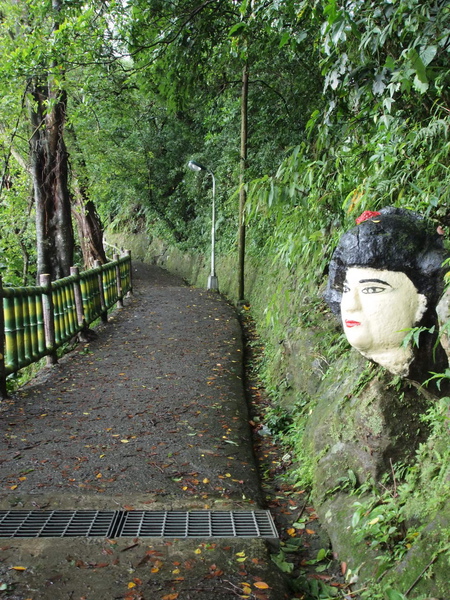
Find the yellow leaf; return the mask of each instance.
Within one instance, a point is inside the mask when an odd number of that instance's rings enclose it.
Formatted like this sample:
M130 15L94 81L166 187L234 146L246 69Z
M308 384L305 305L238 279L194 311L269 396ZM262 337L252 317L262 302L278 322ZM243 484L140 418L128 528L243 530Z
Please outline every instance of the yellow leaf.
M159 568L157 567L153 567L151 570L152 573L155 573L159 572Z
M123 443L129 443L129 440L127 439L121 439L120 441Z
M136 583L132 582L129 582L128 585L128 589L132 589L132 588L136 587Z
M243 591L244 594L251 594L251 588L247 586L244 586L242 591Z
M9 489L13 490L17 489L18 485L14 485L9 487L11 488Z
M245 552L243 551L236 553L236 556L243 557L245 556Z
M203 481L204 485L205 484L209 483L209 479L208 478L204 478Z
M180 573L180 569L177 568L173 570L172 573L174 574L178 574Z
M24 571L28 568L27 567L19 566L18 566L11 567L11 570L20 571Z
M243 558L239 558L238 557L237 562L245 562L247 558L248 557L244 557Z
M25 481L27 479L24 475L23 477L19 477L20 482L21 481Z
M201 554L201 552L202 552L200 548L198 548L193 552L196 554Z
M263 582L257 582L253 584L256 588L261 589L268 589L269 587L269 585L267 583Z
M286 530L289 535L291 536L295 536L296 533L296 529L294 528L289 528Z
M102 474L100 473L99 472L96 476L96 478L102 478Z

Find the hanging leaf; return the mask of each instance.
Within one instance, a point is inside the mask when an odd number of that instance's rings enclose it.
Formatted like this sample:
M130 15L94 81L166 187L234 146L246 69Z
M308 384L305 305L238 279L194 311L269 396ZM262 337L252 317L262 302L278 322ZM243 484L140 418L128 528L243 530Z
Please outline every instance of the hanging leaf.
M239 22L230 29L229 33L229 37L236 37L243 34L245 31L247 27L246 23L242 22Z

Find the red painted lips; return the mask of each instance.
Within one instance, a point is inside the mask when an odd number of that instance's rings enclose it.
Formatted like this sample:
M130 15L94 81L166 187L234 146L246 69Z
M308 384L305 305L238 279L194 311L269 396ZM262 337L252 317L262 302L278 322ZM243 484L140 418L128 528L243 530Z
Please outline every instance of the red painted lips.
M345 320L345 325L350 328L353 327L360 326L361 324L360 322L351 320Z

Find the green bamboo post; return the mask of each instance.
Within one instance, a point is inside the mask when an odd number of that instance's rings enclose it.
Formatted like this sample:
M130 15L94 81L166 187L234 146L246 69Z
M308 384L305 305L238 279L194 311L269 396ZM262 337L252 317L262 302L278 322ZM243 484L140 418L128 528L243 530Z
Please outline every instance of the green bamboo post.
M5 369L5 338L4 321L3 298L3 293L2 278L0 275L0 395L1 399L7 398L7 391Z
M51 296L52 300L52 310L54 330L54 343L55 347L59 344L61 339L62 333L62 317L61 296L59 288L57 288L52 290Z
M83 309L83 304L81 288L80 284L79 267L70 267L70 273L74 278L73 286L76 310L78 325L83 328L86 324L85 317Z
M24 340L24 333L23 310L23 304L24 296L22 294L14 296L14 304L15 330L16 336L17 358L17 366L19 370L22 367L25 361Z
M37 356L39 353L39 339L38 322L37 315L38 311L37 308L37 304L38 300L35 293L28 295L28 318L30 331L29 334L30 344L30 348L31 356Z
M117 307L119 308L123 308L124 304L123 303L123 297L121 277L119 258L120 258L118 254L114 254L113 257L113 261L117 263L116 264L115 270L116 276L117 296L118 298L117 303Z
M70 286L68 282L66 282L62 290L64 312L63 313L64 318L65 336L66 339L72 335L73 335L75 323L74 320L74 309Z
M9 294L3 298L4 326L5 350L5 372L12 373L16 372L19 368L18 364L17 341L16 323L14 309L14 296Z
M114 263L107 263L102 270L102 275L103 287L105 298L106 307L110 308L116 299L116 286L115 275L112 271L110 265ZM114 286L114 290L112 289Z
M27 364L30 364L33 354L32 338L31 327L30 312L29 307L29 295L27 292L23 298L23 321L24 333L23 337L24 349L24 353Z
M67 328L67 336L73 335L76 329L76 313L74 299L73 291L73 287L67 283L64 288L65 302L65 308L67 316L66 326Z
M131 254L131 250L127 250L126 249L125 254L127 258L128 256L129 260L127 263L128 275L129 289L127 295L128 296L132 295L133 291L133 282L132 271Z
M47 357L47 365L53 365L57 363L57 359L55 341L55 334L54 311L50 275L48 274L40 274L40 284L43 289L43 308L44 324L46 344L46 349L49 353Z
M101 314L101 319L104 323L108 321L108 315L106 306L104 290L103 284L102 263L98 260L94 260L94 267L99 269L98 278L98 287L101 306L102 311Z
M46 347L45 334L45 328L43 312L43 294L36 294L34 297L34 302L35 314L37 337L38 352L41 356L44 352Z

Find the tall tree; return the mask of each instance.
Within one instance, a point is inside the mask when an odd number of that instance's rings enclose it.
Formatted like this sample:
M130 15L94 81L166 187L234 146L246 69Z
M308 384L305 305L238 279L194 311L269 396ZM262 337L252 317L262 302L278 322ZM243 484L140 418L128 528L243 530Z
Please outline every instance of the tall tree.
M85 6L79 2L35 0L29 3L13 2L3 3L0 22L1 70L2 90L25 86L29 120L29 145L28 160L34 193L34 208L36 224L37 274L48 273L53 280L68 275L74 259L74 234L72 226L69 157L65 139L65 128L67 120L68 92L70 85L66 77L67 71L83 71L87 63L114 61L112 42L104 33L108 26L103 4L94 1ZM89 230L92 211L82 211L78 214L83 221L84 231ZM96 257L103 252L101 245L93 250Z

